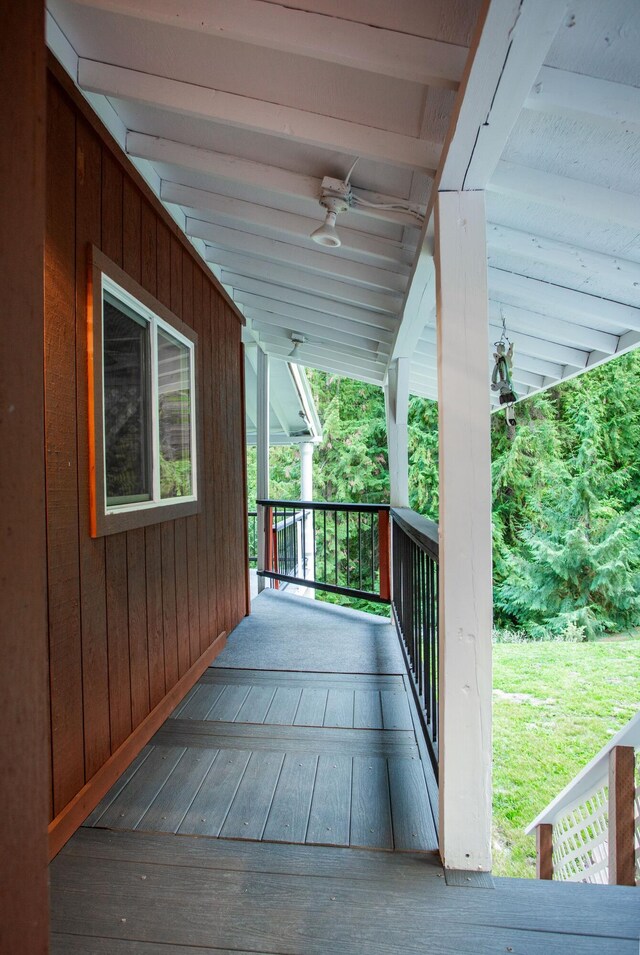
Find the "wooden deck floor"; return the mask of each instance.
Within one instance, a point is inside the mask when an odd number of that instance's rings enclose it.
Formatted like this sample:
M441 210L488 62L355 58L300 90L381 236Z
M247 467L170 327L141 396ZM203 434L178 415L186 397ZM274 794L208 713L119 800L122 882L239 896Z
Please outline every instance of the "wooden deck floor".
M225 650L55 860L51 867L53 952L128 955L195 955L202 952L303 953L495 953L638 953L639 916L636 891L497 879L486 889L447 885L436 855L435 783L428 760L422 761L395 634L387 621L267 590L254 604L254 613L235 630Z

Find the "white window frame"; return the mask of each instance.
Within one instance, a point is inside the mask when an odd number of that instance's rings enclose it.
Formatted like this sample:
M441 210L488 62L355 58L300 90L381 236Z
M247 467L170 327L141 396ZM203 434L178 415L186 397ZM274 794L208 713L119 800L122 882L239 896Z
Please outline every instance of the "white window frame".
M90 483L92 536L101 536L199 512L199 479L198 415L196 381L197 353L197 334L94 247L92 251L88 323L90 408L94 407L93 420L90 424L90 463L93 479ZM150 359L151 499L119 504L107 504L106 448L104 422L105 399L103 355L103 308L105 292L131 310L146 324L150 340ZM158 372L158 335L160 330L189 350L191 495L162 499L160 483L159 393Z

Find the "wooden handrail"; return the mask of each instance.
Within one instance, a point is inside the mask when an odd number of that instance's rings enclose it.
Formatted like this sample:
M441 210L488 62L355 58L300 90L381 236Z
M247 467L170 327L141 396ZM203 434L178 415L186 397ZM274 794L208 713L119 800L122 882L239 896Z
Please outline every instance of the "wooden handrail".
M367 513L376 513L380 511L390 511L390 505L386 504L379 504L339 502L335 503L329 502L290 500L262 499L258 499L256 503L261 506L284 508L300 508L316 510L345 511Z
M640 748L640 712L633 719L608 742L598 754L525 830L528 835L535 832L537 841L537 874L541 879L562 878L590 881L603 881L608 869L608 883L619 885L636 885L635 834L635 751ZM554 850L557 864L554 871Z
M392 507L391 512L392 518L415 543L429 554L437 562L439 555L439 530L438 525L409 508L400 508Z

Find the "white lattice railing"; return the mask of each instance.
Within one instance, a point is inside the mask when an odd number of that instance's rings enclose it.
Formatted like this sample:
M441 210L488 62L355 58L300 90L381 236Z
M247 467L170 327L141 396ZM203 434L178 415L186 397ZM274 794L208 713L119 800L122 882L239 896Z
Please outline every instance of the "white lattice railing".
M640 750L640 711L541 813L526 830L527 834L536 833L538 848L538 878L581 882L640 885L640 759L635 756Z

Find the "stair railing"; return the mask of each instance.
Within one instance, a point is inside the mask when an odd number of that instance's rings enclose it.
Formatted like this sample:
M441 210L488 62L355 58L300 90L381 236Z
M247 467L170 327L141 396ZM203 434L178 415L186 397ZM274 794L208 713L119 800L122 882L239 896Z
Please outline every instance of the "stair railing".
M640 746L640 712L614 736L597 755L534 820L525 831L537 837L537 878L603 884L632 885L640 884L640 760L637 756Z

